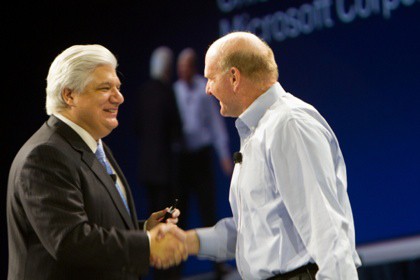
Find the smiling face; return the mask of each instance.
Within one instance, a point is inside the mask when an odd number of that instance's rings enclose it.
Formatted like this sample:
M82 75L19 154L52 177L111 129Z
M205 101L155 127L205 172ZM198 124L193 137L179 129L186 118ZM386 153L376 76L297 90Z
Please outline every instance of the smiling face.
M88 83L84 89L80 92L71 91L67 89L63 91L63 97L68 106L65 110L61 113L72 121L86 130L96 140L107 136L112 130L118 126L117 114L119 105L124 102L124 98L120 91L121 84L114 68L109 65L104 65L98 67L92 72Z

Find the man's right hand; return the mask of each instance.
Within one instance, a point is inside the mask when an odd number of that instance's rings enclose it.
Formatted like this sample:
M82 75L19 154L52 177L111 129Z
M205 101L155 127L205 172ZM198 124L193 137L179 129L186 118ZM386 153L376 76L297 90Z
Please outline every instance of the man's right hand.
M182 261L187 259L188 255L186 240L186 236L185 232L173 224L163 224L163 223L156 226L151 230L149 231L151 240L150 257L150 265L159 269L165 269L177 265Z

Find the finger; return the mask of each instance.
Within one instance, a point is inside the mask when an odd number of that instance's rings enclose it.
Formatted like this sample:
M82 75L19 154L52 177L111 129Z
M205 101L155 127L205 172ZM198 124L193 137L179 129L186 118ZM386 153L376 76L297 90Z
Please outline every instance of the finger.
M162 268L164 269L168 269L171 265L171 263L168 259L167 261L162 263Z
M159 223L158 225L153 228L150 232L154 240L159 241L163 238L164 238L171 224L167 224Z
M166 223L177 224L178 222L178 218L171 218L167 219Z
M160 223L157 227L158 231L158 235L163 235L163 237L166 233L170 232L170 229L174 226L176 226L172 224Z
M168 223L177 224L179 220L178 221L178 217L179 217L181 213L179 209L175 209L171 215L171 217L165 222Z
M188 251L186 246L186 242L180 242L179 240L175 240L173 244L175 246L174 249L174 255L176 262L177 265L188 257Z
M178 218L180 216L181 212L179 209L175 208L175 209L172 214L172 218Z
M155 267L156 265L156 257L152 256L150 256L150 260L149 263L150 261L150 266Z
M171 238L175 238L175 240L183 242L186 240L186 235L184 231L180 229L174 224L169 223L167 224L161 224L164 225L160 228L159 235L163 237L162 238L169 234L171 235Z
M185 244L183 254L182 256L184 261L186 261L188 258L188 251L187 244Z
M183 258L182 254L182 250L183 249L179 248L174 252L174 265L178 265L182 260Z
M169 228L168 231L173 234L176 238L183 242L185 242L186 238L186 235L184 231L179 228L175 225L171 224L167 224L167 225L171 225L173 226Z
M185 241L184 243L180 243L180 245L178 246L180 246L179 250L181 255L182 260L187 260L188 256L188 251L187 244Z
M179 242L175 240L174 239L175 244L168 244L169 246L167 247L166 256L164 259L164 262L162 262L163 267L166 269L175 265L177 257L176 258L177 250L176 244Z
M152 216L154 220L158 221L162 220L165 215L165 214L167 211L167 209L164 209L153 213Z
M173 258L171 262L171 266L175 266L180 264L182 260L182 256L180 252L176 251L178 252L175 252Z
M160 269L162 268L162 262L160 258L157 258L154 263L155 266L153 266L157 268Z

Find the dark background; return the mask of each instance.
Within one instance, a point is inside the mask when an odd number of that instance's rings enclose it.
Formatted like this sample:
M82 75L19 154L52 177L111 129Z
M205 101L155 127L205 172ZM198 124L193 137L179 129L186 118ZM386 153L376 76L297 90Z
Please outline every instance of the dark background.
M384 240L420 234L420 204L418 200L420 193L420 161L420 111L420 4L419 0L410 6L399 6L387 20L379 14L347 23L336 21L333 27L316 30L309 34L279 42L271 42L279 68L279 80L285 89L315 106L328 121L338 137L347 164L349 193L354 215L358 245ZM253 16L260 16L312 1L271 1L245 6L225 16L219 10L215 0L199 1L136 1L89 1L77 2L41 1L34 3L15 2L1 8L2 51L5 62L2 76L3 86L1 118L3 127L0 139L1 239L0 280L7 276L7 236L5 209L8 170L17 151L47 118L44 107L46 78L50 63L64 49L75 44L101 44L108 48L117 56L125 101L119 113L120 126L105 140L112 148L133 189L140 217L146 218L147 201L143 190L137 182L136 152L137 146L132 127L132 117L135 110L135 89L148 78L149 56L153 49L161 45L168 45L177 54L185 47L194 47L201 58L200 70L204 67L203 58L208 45L219 37L219 19L246 12ZM218 173L218 218L230 215L228 200L229 179ZM211 269L208 263L190 259L185 274L193 274ZM239 148L233 119L225 119L229 129L232 152ZM200 220L193 215L189 227L197 226Z

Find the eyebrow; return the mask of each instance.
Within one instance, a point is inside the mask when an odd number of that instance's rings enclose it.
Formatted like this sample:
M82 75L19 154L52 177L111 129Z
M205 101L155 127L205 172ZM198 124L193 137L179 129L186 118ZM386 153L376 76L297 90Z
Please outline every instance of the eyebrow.
M98 83L97 87L106 86L112 86L113 83L109 82L103 82L99 84ZM118 83L117 86L121 87L121 83Z

